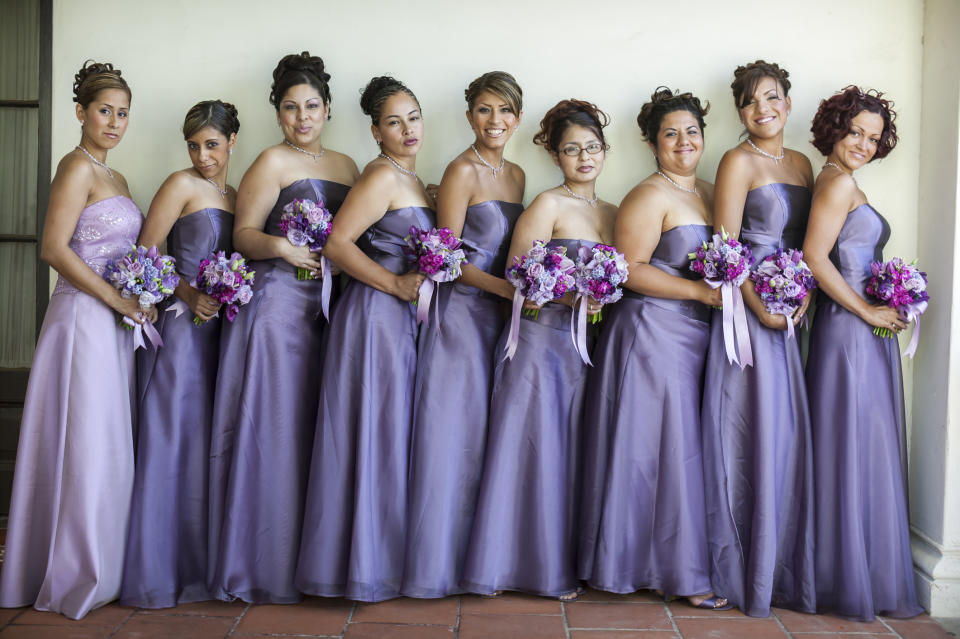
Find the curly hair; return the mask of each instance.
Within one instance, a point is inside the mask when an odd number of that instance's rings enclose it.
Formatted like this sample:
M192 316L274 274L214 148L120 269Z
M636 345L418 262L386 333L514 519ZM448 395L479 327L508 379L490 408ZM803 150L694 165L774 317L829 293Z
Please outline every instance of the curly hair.
M657 138L663 118L672 111L685 110L691 113L696 119L702 132L706 125L703 117L709 112L710 106L709 102L702 104L699 98L688 92L682 94L678 91L672 91L667 87L659 86L651 96L651 100L643 105L637 117L637 121L644 139L651 142L656 146Z
M586 101L571 99L561 101L546 113L540 123L540 129L533 139L534 144L541 145L554 154L559 153L559 144L566 130L572 126L584 126L595 133L603 145L605 150L609 148L603 133L603 128L609 124L609 117L594 104Z
M734 79L730 86L732 90L735 103L738 109L745 108L753 96L761 80L766 77L776 80L783 89L784 98L788 95L791 85L789 79L789 72L782 68L777 63L767 62L761 59L738 67L734 72Z
M885 157L892 151L898 141L895 123L896 113L893 109L893 102L882 98L883 94L873 89L865 91L856 86L851 85L836 93L828 99L822 100L812 122L811 130L813 134L812 145L825 156L832 152L836 143L849 134L853 118L861 112L866 111L878 114L883 120L883 129L877 149L871 161Z
M522 109L522 90L512 75L506 72L498 71L492 71L484 74L472 81L464 92L466 101L471 112L474 108L476 100L481 93L488 91L503 99L518 117Z
M88 59L79 71L75 74L73 88L73 101L85 108L94 100L100 91L111 89L117 89L125 92L129 101L132 99L131 91L120 70L115 68L111 63L98 63Z
M398 93L404 93L413 99L419 107L419 102L414 93L400 81L390 76L377 76L370 80L361 92L360 104L362 112L371 117L371 121L375 125L379 124L382 109L387 100L392 96Z
M318 91L325 105L329 105L331 99L329 86L330 74L326 73L323 60L318 56L311 56L307 50L297 54L285 55L278 63L272 74L273 80L269 97L269 102L279 111L281 99L291 87L306 83Z

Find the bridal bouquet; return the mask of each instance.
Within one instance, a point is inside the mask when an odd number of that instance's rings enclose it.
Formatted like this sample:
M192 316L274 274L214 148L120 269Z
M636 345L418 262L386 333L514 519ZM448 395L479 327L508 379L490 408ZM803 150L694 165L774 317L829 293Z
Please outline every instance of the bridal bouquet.
M777 249L774 253L763 259L748 276L755 282L755 290L761 299L767 312L771 314L779 314L787 317L788 338L793 337L794 331L792 316L813 289L818 286L810 269L803 259L802 251L795 249Z
M199 264L199 272L194 284L198 289L226 307L225 314L228 321L233 322L239 311L239 307L248 303L252 297L252 289L255 279L255 271L251 270L245 259L240 253L235 252L228 258L223 251L216 251ZM199 326L204 321L195 316L193 322Z
M619 286L628 279L628 265L622 253L617 252L615 247L596 243L593 247L581 247L578 252L578 259L576 265L575 284L579 297L589 297L604 305L616 302L622 297L623 291ZM602 321L601 312L591 317L591 323Z
M907 322L915 321L917 325L906 354L913 358L918 342L919 328L919 316L925 312L929 298L927 291L927 275L916 267L917 260L907 263L900 258L894 258L886 262L871 262L871 276L866 286L866 294L873 299L899 311L902 318ZM874 334L884 338L894 337L894 333L887 328L875 327Z
M737 363L743 368L754 365L746 320L745 305L739 288L749 276L751 267L755 261L749 246L738 241L721 228L721 232L714 234L709 242L704 241L694 252L688 254L691 270L701 275L712 288L721 288L724 337L726 354L730 363ZM736 348L739 344L739 356Z
M137 299L141 309L146 310L172 295L180 279L175 270L175 260L171 256L160 254L156 247L132 246L132 250L120 258L109 260L103 278L120 291L121 297ZM147 322L142 326L125 317L121 320L129 330L135 330L135 342L137 348L144 346L142 332L146 332L155 347L163 346L162 339L151 323Z
M333 217L322 201L318 202L308 199L294 199L283 207L283 213L279 222L279 227L289 242L295 246L307 246L311 252L319 252L324 246L331 231ZM298 268L298 280L314 279L309 269Z
M467 262L461 239L456 236L449 228L443 227L424 230L411 225L408 235L404 239L408 246L404 248L404 253L413 260L416 270L427 277L420 286L417 304L417 323L428 322L428 314L436 283L453 281L461 275L463 264ZM439 311L435 308L436 320L439 328Z

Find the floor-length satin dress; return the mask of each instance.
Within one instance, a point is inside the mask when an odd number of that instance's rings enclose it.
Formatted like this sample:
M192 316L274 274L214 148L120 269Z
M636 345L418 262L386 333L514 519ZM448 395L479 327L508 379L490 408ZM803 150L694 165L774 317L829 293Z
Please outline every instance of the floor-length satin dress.
M812 613L815 609L813 566L813 472L809 413L798 338L788 339L786 331L765 328L748 308L746 315L755 364L741 370L739 365L728 363L723 342L722 311L715 311L705 375L702 415L704 479L713 590L751 616L768 616L771 604ZM749 242L758 262L778 248L799 248L803 242L811 195L806 187L773 182L749 191L744 207L741 240Z
M99 300L78 290L61 276L49 303L34 356L22 417L0 589L0 607L30 606L76 619L119 597L133 477L133 434L135 381L132 333L119 325L117 314ZM135 242L144 218L134 202L125 196L115 196L91 204L82 210L69 246L93 270L102 275L109 260L126 254Z
M489 402L492 387L496 345L504 324L502 297L454 281L440 285L438 296L442 329L438 331L431 314L429 326L422 328L415 391L415 416L412 430L405 569L402 594L413 597L441 597L462 592L459 584L476 505L486 443ZM462 237L469 264L500 278L504 275L509 245L515 223L523 209L522 204L487 200L467 207Z
M174 299L162 304L156 326L165 344L161 349L140 349L137 354L138 384L138 432L135 477L121 597L122 604L150 608L163 608L212 598L207 588L208 498L209 442L224 312L197 327L192 311L170 311ZM195 281L201 261L217 250L231 253L233 214L218 208L204 208L177 219L167 238L167 252L175 258L178 273L185 282Z
M590 371L584 417L584 476L581 506L579 576L598 589L622 594L648 588L683 596L705 594L711 590L707 544L699 413L706 356L710 338L711 309L699 302L644 296L625 289L624 298L610 308L593 354L595 368ZM663 232L648 264L685 280L700 277L690 270L688 254L712 234L706 225L682 225Z
M280 258L249 262L256 274L253 297L232 323L223 327L210 449L209 586L214 597L258 603L295 603L302 598L294 580L314 428L318 407L317 387L320 383L322 338L327 326L321 312L321 280L297 280L297 269ZM266 233L282 236L279 225L283 207L295 198L322 201L332 214L337 212L350 187L321 179L301 179L283 188L265 224Z
M320 411L317 418L296 584L305 594L379 602L399 595L403 574L406 522L408 459L417 358L418 330L415 305L355 280L349 283L333 314L323 366L323 380L320 390ZM411 271L414 262L403 251L410 226L428 230L435 225L435 213L426 207L407 207L388 211L356 241L367 256L396 275Z
M807 381L813 430L816 519L816 572L818 609L869 622L879 614L891 617L910 617L922 612L916 597L907 504L906 426L898 339L877 338L869 325L821 293L812 330L807 368ZM882 250L890 235L889 225L868 203L849 212L829 257L852 289L863 296L873 261L883 261Z

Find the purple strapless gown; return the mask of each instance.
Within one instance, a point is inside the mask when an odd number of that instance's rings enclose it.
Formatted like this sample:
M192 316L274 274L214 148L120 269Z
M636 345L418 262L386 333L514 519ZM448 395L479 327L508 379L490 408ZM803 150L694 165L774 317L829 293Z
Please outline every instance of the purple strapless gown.
M415 389L415 414L411 445L406 557L402 594L413 597L441 597L462 592L459 584L476 505L486 441L490 392L492 387L496 345L504 324L500 297L456 281L438 286L443 335L439 334L433 322L422 331ZM486 272L503 277L513 228L523 208L522 204L488 200L468 207L462 236L469 263Z
M580 444L582 415L588 367L582 362L573 345L570 334L571 308L552 302L541 309L537 320L525 316L521 322L518 346L513 360L502 361L509 327L505 327L495 351L496 363L491 401L487 446L476 512L465 563L461 585L467 591L488 594L498 590L515 590L556 597L573 591L578 587L576 563L580 476ZM566 246L568 256L575 260L579 247L591 247L596 243L583 240L553 239L550 244Z
M910 617L923 612L916 599L907 505L907 473L904 404L898 340L874 337L871 326L821 294L811 335L807 380L812 423L816 480L816 580L818 609L861 620L873 620L875 615ZM882 249L891 234L886 221L866 203L849 212L829 257L851 287L861 295L871 274L871 261L882 261Z
M687 597L711 591L707 545L699 414L705 360L710 338L710 309L696 301L653 298L626 290L623 300L612 306L594 352L595 367L590 373L585 414L584 476L581 515L579 576L596 588L621 594L649 588ZM693 280L699 277L689 269L688 253L713 234L706 225L683 225L663 233L649 263L671 275Z
M748 308L746 312L755 365L743 370L727 361L723 340L721 311L715 310L706 369L702 407L704 479L713 590L751 616L768 616L771 604L812 613L815 609L813 565L813 481L809 415L798 339L787 339L787 332L765 328ZM811 197L807 187L775 183L749 191L744 208L741 239L750 243L758 262L778 248L798 248L802 245Z
M163 349L139 349L137 356L138 380L138 434L134 488L124 570L121 604L150 608L163 608L212 598L207 588L207 569L209 441L220 344L221 319L214 319L198 326L193 323L193 312L166 312L173 299L162 305L156 326L164 341ZM178 219L167 237L168 252L176 259L178 272L186 282L196 280L200 262L217 250L230 251L234 215L220 209L205 208Z
M124 551L134 473L133 450L133 409L135 398L132 332L118 326L118 315L102 302L76 289L61 275L49 303L34 356L22 417L0 588L0 607L18 607L33 604L36 609L58 612L76 620L120 595ZM94 271L102 275L109 260L124 255L136 241L143 219L134 201L119 195L94 203L82 210L69 247Z
M224 599L239 598L250 603L294 603L302 598L294 583L309 463L318 406L317 388L321 371L321 339L326 325L321 312L320 280L298 281L295 267L280 259L250 262L256 273L253 297L231 324L223 326L210 449L209 560L208 576L211 595ZM278 226L283 207L296 197L323 201L332 214L338 210L350 187L319 179L302 179L284 188L267 219L265 233L282 236Z
M296 584L304 593L376 602L398 596L402 578L405 542L409 442L412 419L418 331L414 305L355 280L349 283L333 315L323 365L323 382L320 388L320 411L317 418ZM435 225L434 211L423 207L408 207L389 211L357 240L359 247L372 259L395 275L411 271L412 261L402 253L410 226L429 229Z

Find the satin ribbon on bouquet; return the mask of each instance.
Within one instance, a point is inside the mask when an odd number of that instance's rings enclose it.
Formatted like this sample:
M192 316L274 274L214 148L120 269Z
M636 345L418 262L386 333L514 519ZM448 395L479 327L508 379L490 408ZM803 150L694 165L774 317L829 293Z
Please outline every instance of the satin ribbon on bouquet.
M421 284L418 290L418 294L416 318L417 324L425 323L429 327L429 311L432 304L434 309L435 319L438 334L442 335L440 325L438 289L435 282L427 276ZM432 302L437 292L436 298L436 302Z
M720 286L722 301L722 317L725 348L729 363L737 363L743 369L748 366L753 366L753 358L745 310L745 305L740 288L728 281L705 280L710 287L715 289ZM788 324L792 325L788 318ZM733 341L736 334L736 342ZM737 352L739 347L739 356Z
M587 365L594 366L589 356L586 341L586 315L587 297L580 294L577 294L574 300L573 309L571 316L571 336L575 348L581 359Z
M189 307L181 298L174 296L174 302L169 305L165 310L165 312L175 312L175 318L179 318L183 313L191 311ZM203 323L196 315L194 318L194 323L198 325ZM191 287L196 288L196 279L188 283ZM219 310L211 317L214 318L219 317Z
M778 313L785 317L787 321L787 338L792 340L795 336L794 319L793 314L785 313ZM800 318L798 325L805 328L807 325L807 317L805 313Z
M925 312L928 303L925 301L907 305L900 310L901 316L907 323L914 321L915 325L914 331L908 346L904 354L912 359L918 346L920 329L919 326L919 316Z
M328 324L330 320L329 315L329 308L332 289L332 281L333 277L328 259L321 255L320 260L321 297L321 310Z
M512 303L510 327L506 344L504 349L506 353L502 361L508 360L512 360L517 348L519 339L519 329L521 312L525 298L521 293L519 288L515 289Z
M135 347L135 351L140 348L146 348L144 337L144 332L156 350L162 347L164 343L159 333L151 322L145 321L141 324L134 321L128 317L124 316L121 322L133 330L133 336Z

